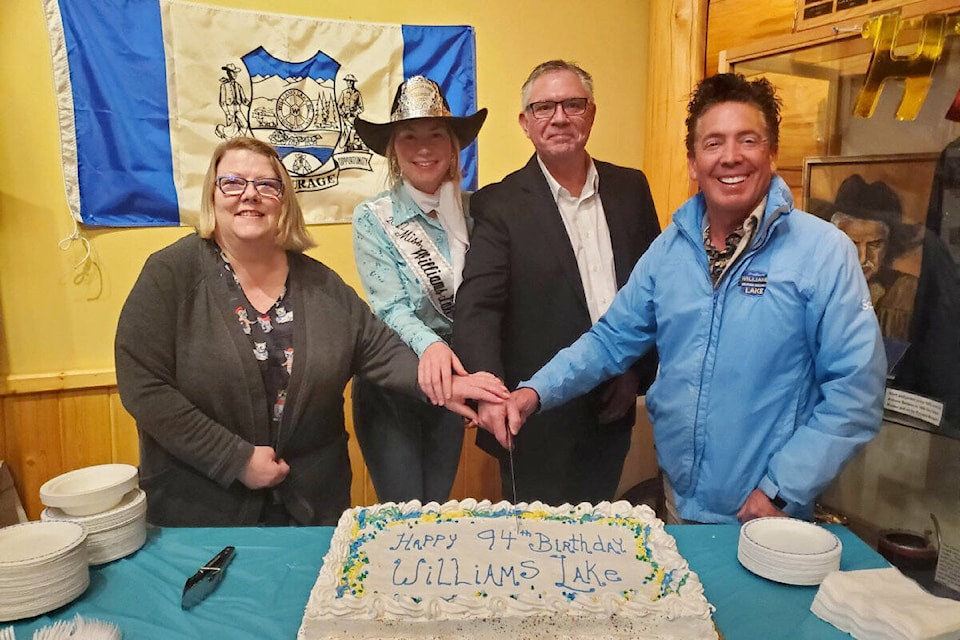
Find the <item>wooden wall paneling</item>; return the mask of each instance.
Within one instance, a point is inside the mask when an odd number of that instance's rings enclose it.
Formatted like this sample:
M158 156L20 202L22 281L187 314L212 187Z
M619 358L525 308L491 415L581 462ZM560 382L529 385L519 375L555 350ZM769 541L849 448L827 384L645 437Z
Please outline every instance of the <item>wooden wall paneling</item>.
M5 460L7 456L6 430L5 409L4 411L5 399L6 398L0 397L0 460Z
M632 430L630 447L627 454L615 496L619 497L642 482L657 477L659 466L654 445L653 434L653 429L645 403L645 397L640 397L637 402L637 418Z
M58 394L60 406L60 437L63 472L87 466L110 463L113 459L113 445L109 393L102 389L67 390Z
M64 469L60 439L60 411L58 393L38 393L21 396L7 396L3 398L4 422L6 426L6 459L25 510L30 521L38 519L43 507L39 498L39 490L44 481L61 473Z
M720 52L749 42L792 33L794 24L795 0L768 0L760 4L754 0L710 0L706 34L706 56L705 75L714 75L718 69Z
M478 500L486 499L494 502L511 497L501 492L499 477L499 464L497 460L476 446L476 427L471 427L465 430L459 470L451 495L452 499L474 498Z
M111 438L112 449L111 458L112 462L131 464L135 466L139 464L139 444L136 423L132 416L123 408L118 391L115 388L108 390L110 410Z
M466 496L465 489L465 473L467 461L467 451L468 443L465 432L464 442L462 444L457 473L450 494L450 499L461 499Z
M466 486L471 496L478 496L482 499L486 499L496 502L506 497L501 486L500 479L499 461L477 447L473 446L469 454L468 474Z
M674 210L692 194L688 176L685 146L685 128L686 106L691 91L702 76L707 6L706 0L659 0L650 4L650 44L648 76L648 106L646 119L643 169L648 178L662 228L667 226Z
M779 151L777 161L777 173L788 183L798 208L802 203L802 174L804 158L829 155L834 137L831 127L831 113L837 109L836 85L837 73L830 77L813 77L787 76L774 72L764 72L755 75L766 77L777 89L777 95L782 99ZM748 70L745 75L751 77L755 76Z
M376 504L377 500L376 492L364 463L362 453L355 434L353 423L351 395L352 383L349 383L344 392L344 411L345 425L348 435L348 450L352 475L350 500L352 505L356 506Z

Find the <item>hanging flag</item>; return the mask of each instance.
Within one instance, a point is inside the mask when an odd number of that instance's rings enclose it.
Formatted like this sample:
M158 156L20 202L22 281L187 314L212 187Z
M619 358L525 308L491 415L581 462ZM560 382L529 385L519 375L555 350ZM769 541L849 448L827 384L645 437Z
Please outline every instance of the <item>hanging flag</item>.
M396 88L405 78L422 74L441 85L454 115L468 115L476 110L475 40L472 26L417 26L339 21L225 8L173 0L43 0L50 35L67 201L74 217L83 224L99 226L151 226L190 224L198 217L202 182L214 147L224 139L247 134L275 145L296 186L308 223L349 222L355 204L386 188L385 161L366 147L351 126L355 116L386 123ZM476 145L472 145L461 155L465 189L477 188Z

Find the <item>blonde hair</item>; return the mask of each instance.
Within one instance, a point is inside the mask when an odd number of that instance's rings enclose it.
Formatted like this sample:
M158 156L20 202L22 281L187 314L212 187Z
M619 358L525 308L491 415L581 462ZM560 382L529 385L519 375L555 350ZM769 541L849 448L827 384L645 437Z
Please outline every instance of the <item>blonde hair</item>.
M388 165L388 186L392 189L398 188L402 183L403 178L396 152L395 143L398 133L402 131L407 121L401 121L392 127L386 150L386 157ZM455 131L446 118L433 118L443 123L448 133L453 149L453 157L445 180L450 180L459 186L462 180L462 174L460 164L460 143Z
M281 212L277 225L276 244L283 249L300 252L315 246L314 241L307 230L302 211L296 197L294 185L275 148L271 145L250 137L237 137L222 142L214 151L203 182L199 222L196 226L198 234L204 238L212 238L216 225L216 218L214 204L214 189L216 189L217 171L219 163L227 152L234 150L243 150L259 154L267 158L282 183L281 204Z

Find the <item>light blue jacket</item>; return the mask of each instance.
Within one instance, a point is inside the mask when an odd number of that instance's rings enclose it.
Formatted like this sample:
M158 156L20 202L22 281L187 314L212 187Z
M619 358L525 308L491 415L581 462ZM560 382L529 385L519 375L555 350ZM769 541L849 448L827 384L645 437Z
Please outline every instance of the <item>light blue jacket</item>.
M356 206L353 217L353 239L355 260L368 301L374 313L396 332L404 342L414 350L419 358L428 346L439 340L449 341L452 331L452 323L435 308L422 285L387 235L372 209L377 200L386 199L391 201L395 224L399 225L417 216L429 235L445 258L450 261L450 250L447 235L440 222L425 215L401 185L396 189L385 191ZM468 193L463 193L463 204L468 230L472 227L468 212Z
M763 220L748 250L713 288L701 236L706 203L699 193L678 209L670 226L650 246L606 314L584 335L521 385L536 389L544 409L552 408L622 372L655 343L660 357L660 371L647 396L659 462L673 487L680 516L689 520L735 523L737 511L754 488L784 499L791 516L810 517L814 500L857 450L877 433L882 415L886 365L880 332L853 243L829 222L793 208L792 196L782 178L773 177Z

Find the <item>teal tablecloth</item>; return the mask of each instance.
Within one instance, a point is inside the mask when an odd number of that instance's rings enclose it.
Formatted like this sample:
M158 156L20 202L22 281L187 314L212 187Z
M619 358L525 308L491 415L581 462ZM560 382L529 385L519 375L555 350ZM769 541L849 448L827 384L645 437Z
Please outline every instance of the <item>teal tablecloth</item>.
M79 615L113 622L121 628L125 640L207 639L224 640L269 639L294 640L304 608L330 542L332 528L204 528L198 529L151 529L146 545L133 556L91 569L91 586L78 600L44 616L18 622L15 627L18 640L30 640L34 629ZM685 525L666 528L677 540L680 551L701 578L709 600L716 607L715 622L726 640L825 640L851 638L809 612L817 587L795 587L774 583L749 573L736 559L739 527L734 525ZM238 550L221 586L205 601L189 611L181 610L180 599L185 579L224 546L233 545ZM843 541L842 570L888 567L884 559L844 528L830 527Z

